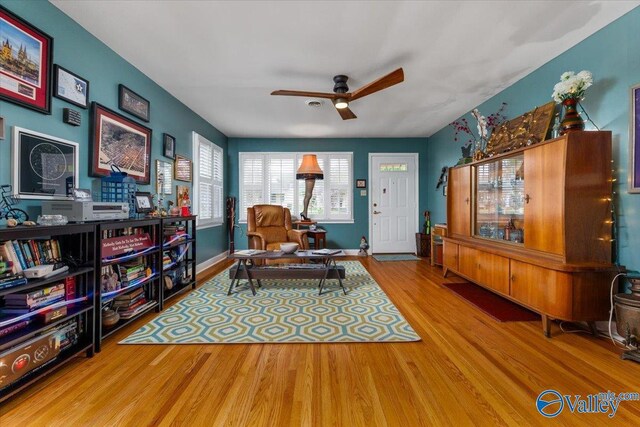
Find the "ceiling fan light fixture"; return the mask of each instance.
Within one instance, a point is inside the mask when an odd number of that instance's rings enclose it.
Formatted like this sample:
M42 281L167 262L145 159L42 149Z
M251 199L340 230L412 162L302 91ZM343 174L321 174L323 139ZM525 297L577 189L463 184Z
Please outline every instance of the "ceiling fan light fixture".
M343 109L348 107L349 104L345 98L337 98L334 102L334 104L335 108L339 109Z

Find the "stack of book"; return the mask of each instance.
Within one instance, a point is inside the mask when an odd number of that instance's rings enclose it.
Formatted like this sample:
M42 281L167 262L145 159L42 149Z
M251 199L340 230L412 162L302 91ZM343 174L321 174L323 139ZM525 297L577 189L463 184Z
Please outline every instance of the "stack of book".
M22 285L28 283L21 273L15 273L13 267L13 261L3 260L0 255L0 290Z
M163 231L163 233L165 237L165 241L169 241L173 239L175 236L182 236L186 235L186 229L184 225L165 225Z
M155 305L155 301L147 301L143 288L138 288L126 294L117 296L113 302L113 309L119 313L121 319L129 319L135 316L149 307Z
M138 259L125 263L121 264L117 266L117 270L120 282L121 288L124 288L130 286L134 280L146 277L146 267L142 259L138 258Z
M15 274L22 272L22 270L39 265L50 264L61 259L61 250L59 242L55 239L43 240L33 240L20 241L10 241L0 242L0 257L4 260L12 262L12 272Z
M0 309L0 313L7 315L19 315L31 312L65 299L65 283L60 283L55 285L46 287L45 288L24 293L17 293L4 296L4 306Z

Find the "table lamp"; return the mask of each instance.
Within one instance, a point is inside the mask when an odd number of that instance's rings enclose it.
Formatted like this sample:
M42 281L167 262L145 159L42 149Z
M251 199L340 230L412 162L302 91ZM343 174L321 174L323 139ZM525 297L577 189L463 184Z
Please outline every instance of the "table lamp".
M305 179L305 186L304 209L300 214L301 220L305 221L309 221L308 214L308 208L312 195L316 179L323 179L323 172L320 168L317 160L317 156L313 154L304 154L301 164L296 173L296 179Z

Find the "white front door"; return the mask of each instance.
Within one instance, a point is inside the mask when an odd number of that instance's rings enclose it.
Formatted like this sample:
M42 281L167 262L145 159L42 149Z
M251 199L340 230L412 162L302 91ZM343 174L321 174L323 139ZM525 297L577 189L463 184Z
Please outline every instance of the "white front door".
M370 154L370 204L369 208L371 229L371 247L373 253L414 253L416 249L415 236L417 229L418 206L417 179L418 153L410 154Z

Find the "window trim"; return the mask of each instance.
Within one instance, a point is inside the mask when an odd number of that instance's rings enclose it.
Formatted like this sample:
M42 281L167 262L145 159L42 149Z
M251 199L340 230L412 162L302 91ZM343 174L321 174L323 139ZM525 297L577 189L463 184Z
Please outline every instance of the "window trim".
M238 205L241 210L238 216L238 222L244 225L247 221L246 214L243 209L244 183L242 179L244 171L244 158L262 158L264 168L268 167L268 160L271 156L275 157L292 156L294 159L294 174L297 167L298 160L302 158L303 154L308 154L310 151L298 152L294 151L286 152L272 152L244 151L238 153L238 179L239 183L238 190ZM347 158L349 163L349 173L347 189L348 193L347 197L350 202L350 210L348 218L335 218L313 219L322 224L350 224L354 223L354 192L353 188L354 164L354 157L352 151L315 151L314 153L325 158L328 163L332 155L342 158ZM262 184L262 194L263 202L268 196L268 183L266 178ZM295 210L299 203L298 192L298 185L297 181L293 197L293 205ZM325 212L328 212L330 204L330 199L325 197ZM299 212L292 212L292 216L297 216ZM325 196L329 194L325 185Z
M225 206L224 187L224 175L225 171L224 158L224 150L223 148L194 131L192 133L192 142L193 164L194 170L192 192L192 212L196 216L196 230L207 228L218 227L224 225ZM214 194L216 185L220 185L222 189L221 207L220 208L221 216L217 217L213 216L212 219L202 220L198 214L198 204L199 200L198 192L200 180L199 167L200 167L199 154L199 142L201 141L210 144L212 149L212 176L211 180L212 186L212 215L215 215L215 199ZM222 172L222 181L217 181L214 177L214 164L216 151L220 152Z

